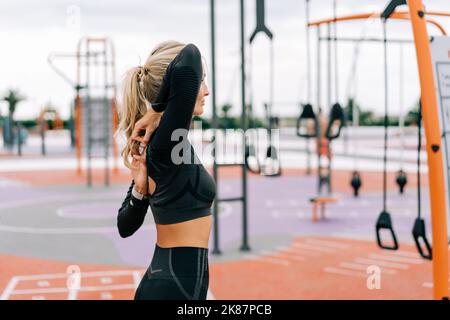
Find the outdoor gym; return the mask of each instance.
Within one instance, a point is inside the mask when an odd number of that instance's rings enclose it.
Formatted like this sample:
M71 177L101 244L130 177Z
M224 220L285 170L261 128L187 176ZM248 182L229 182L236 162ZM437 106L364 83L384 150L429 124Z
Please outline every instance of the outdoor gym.
M291 300L366 299L370 300L449 299L450 140L450 66L450 4L435 0L315 1L238 0L222 2L204 1L141 2L152 11L155 20L148 21L143 13L130 17L130 5L116 3L99 11L83 1L77 6L50 1L49 20L38 28L33 20L7 37L0 83L0 300L97 300L184 297L189 300ZM188 148L181 148L184 158L201 160L193 163L172 163L175 152L167 151L176 139L166 129L187 129ZM23 41L37 45L31 61L23 62ZM131 169L124 160L127 156L145 167ZM19 16L19 8L14 6L1 15ZM119 28L115 23L123 18L127 27ZM27 72L15 74L21 65Z

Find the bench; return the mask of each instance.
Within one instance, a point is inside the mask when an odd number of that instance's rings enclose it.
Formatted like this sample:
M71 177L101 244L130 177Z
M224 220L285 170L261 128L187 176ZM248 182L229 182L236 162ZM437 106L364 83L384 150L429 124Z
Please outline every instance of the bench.
M331 203L336 203L338 200L338 198L331 196L316 196L318 197L311 198L310 201L312 204L312 221L316 223L319 219L317 212L318 210L318 206L320 206L320 219L324 219L325 217L325 208L326 204Z

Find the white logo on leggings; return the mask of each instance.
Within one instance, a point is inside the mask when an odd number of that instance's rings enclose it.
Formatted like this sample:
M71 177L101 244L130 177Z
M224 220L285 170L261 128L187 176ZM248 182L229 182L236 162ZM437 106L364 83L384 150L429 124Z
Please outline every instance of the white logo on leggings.
M158 269L152 270L152 268L150 265L150 270L151 274L162 271L162 269Z

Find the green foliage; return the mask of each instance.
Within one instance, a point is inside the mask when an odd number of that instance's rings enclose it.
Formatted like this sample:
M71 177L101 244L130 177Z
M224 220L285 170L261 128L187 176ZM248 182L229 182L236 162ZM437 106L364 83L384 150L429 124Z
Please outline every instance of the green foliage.
M12 118L16 110L17 104L22 101L25 100L25 96L19 93L19 91L15 89L9 89L3 97L2 100L7 102L8 104L8 108L10 117Z

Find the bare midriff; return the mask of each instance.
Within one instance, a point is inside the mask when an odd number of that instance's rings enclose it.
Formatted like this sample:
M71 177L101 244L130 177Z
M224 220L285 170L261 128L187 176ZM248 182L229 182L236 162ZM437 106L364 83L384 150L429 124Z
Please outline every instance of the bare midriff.
M202 217L191 220L173 224L156 224L157 236L157 245L163 248L167 248L184 246L208 248L212 221L212 215Z

